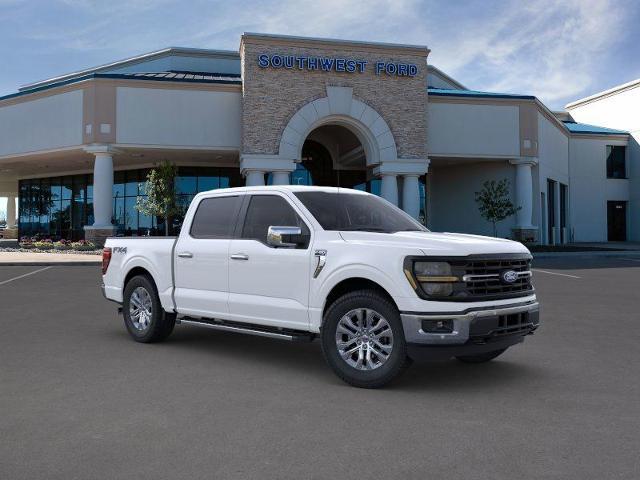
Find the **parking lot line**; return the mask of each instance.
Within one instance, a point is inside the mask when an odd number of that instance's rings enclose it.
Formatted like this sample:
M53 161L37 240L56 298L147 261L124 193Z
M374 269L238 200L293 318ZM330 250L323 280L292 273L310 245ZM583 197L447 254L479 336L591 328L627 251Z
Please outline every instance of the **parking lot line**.
M50 269L53 266L48 266L16 277L14 277L4 281L0 282L0 286L19 279Z
M547 270L533 269L532 270L532 271L542 273L546 273L546 274L562 276L579 279L580 278L582 278L579 276L561 273L548 271Z

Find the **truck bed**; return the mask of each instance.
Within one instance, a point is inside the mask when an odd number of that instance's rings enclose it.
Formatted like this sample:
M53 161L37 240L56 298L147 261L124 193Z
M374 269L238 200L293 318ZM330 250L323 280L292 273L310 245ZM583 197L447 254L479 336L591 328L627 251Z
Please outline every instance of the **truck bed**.
M135 268L147 270L151 273L156 282L160 299L164 308L169 311L173 311L173 252L177 237L113 237L106 240L105 247L112 249L110 265L104 278L105 288L105 296L109 299L121 303L123 299L123 287L126 275L135 274Z

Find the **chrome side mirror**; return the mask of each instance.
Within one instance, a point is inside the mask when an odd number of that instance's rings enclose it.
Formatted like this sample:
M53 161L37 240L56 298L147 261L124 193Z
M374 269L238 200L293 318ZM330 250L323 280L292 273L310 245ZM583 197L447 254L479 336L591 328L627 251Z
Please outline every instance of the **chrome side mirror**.
M302 234L302 230L300 227L284 226L269 226L267 236L267 244L272 247L281 248L283 247L288 248L296 248L300 243L300 239Z

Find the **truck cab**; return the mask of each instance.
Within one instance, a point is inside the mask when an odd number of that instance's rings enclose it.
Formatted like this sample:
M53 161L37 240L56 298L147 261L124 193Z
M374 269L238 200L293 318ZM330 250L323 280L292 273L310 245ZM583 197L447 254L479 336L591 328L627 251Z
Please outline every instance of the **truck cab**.
M365 192L330 187L266 186L223 189L198 194L189 207L179 237L108 239L104 251L103 276L105 296L121 305L126 327L136 341L153 342L165 339L177 323L292 340L320 340L327 364L345 381L359 387L379 387L396 378L412 360L457 358L470 363L491 360L532 333L539 325L538 305L531 279L531 255L524 245L513 241L472 235L433 233L389 202Z

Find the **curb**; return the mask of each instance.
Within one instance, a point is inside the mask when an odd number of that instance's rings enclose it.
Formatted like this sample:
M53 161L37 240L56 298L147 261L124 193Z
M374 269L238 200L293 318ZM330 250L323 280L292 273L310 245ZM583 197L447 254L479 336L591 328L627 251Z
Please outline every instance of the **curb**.
M539 258L552 258L575 257L636 257L640 260L640 251L636 250L627 250L625 251L594 251L572 252L537 252L532 253L534 259Z

